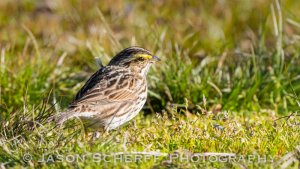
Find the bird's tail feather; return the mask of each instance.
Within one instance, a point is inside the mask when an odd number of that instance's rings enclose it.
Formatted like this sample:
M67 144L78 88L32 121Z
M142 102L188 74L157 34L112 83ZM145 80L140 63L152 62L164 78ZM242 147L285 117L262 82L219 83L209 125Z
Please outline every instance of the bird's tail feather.
M63 112L52 116L47 120L50 121L55 121L56 124L59 125L63 124L64 122L74 117L76 113L72 111L65 111L67 112Z

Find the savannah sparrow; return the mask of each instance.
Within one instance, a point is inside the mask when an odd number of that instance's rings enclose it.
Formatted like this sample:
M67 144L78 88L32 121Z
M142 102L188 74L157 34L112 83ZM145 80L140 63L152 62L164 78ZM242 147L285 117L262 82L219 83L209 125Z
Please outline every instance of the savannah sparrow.
M61 124L70 118L79 117L87 126L94 128L102 128L106 131L116 128L134 118L142 108L146 101L147 95L147 85L146 76L150 66L156 61L160 60L159 58L153 55L148 51L139 47L130 47L125 49L112 58L108 65L99 69L98 71L93 74L77 94L66 112L60 114L56 119L58 124Z

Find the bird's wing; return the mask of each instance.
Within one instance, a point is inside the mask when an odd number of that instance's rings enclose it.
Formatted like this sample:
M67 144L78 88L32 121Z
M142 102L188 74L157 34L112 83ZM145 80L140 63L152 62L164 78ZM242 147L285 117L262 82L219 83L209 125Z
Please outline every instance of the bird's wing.
M105 78L106 70L107 72L106 67L101 67L100 69L91 76L85 84L79 91L76 95L73 101L73 102L80 99L84 94L88 92L88 90L92 89L97 84L102 80Z
M94 103L105 104L117 102L126 101L132 101L138 98L138 96L132 91L124 89L120 89L116 91L110 93L106 93L106 91L102 92L100 92L98 88L94 88L96 89L90 91L92 92L85 95L80 99L72 103L73 104L79 105L84 104L92 104Z
M101 69L93 75L78 93L75 98L75 100L71 103L70 107L76 107L79 105L88 104L86 105L93 104L105 104L124 101L132 101L138 98L138 94L135 90L134 84L135 86L136 82L134 81L138 80L133 76L122 72L120 73L102 75L103 73L105 74L105 70L102 74L98 73Z

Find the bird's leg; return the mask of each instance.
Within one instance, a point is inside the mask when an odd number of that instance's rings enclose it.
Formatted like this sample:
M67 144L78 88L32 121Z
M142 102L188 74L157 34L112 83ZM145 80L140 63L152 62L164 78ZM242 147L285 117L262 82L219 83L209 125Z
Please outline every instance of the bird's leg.
M89 135L88 130L86 127L83 127L83 131L84 137L87 141L89 139Z
M133 126L135 130L139 128L137 128L136 120L134 119L132 120Z
M109 130L111 129L107 126L105 127L104 128L104 134L102 135L106 136L109 135Z
M94 132L93 131L92 140L95 141L95 140L100 138L100 136L105 137L107 135L108 135L109 128L108 127L104 127L106 128L103 128Z
M100 134L101 135L99 131L95 131L93 134L92 139L94 141L99 138L100 138Z

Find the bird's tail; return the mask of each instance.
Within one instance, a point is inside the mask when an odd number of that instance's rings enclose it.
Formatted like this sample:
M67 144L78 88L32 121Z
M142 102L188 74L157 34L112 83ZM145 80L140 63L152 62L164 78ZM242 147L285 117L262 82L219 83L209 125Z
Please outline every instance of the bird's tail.
M56 121L54 122L58 125L61 125L66 121L74 117L76 113L72 111L65 111L67 112L63 112L52 116L48 119L49 122L54 121Z

